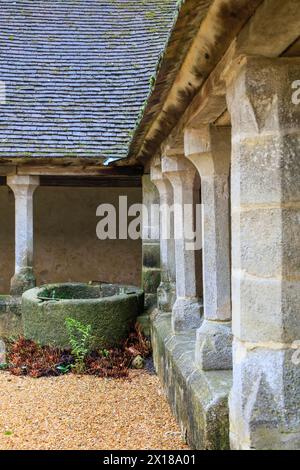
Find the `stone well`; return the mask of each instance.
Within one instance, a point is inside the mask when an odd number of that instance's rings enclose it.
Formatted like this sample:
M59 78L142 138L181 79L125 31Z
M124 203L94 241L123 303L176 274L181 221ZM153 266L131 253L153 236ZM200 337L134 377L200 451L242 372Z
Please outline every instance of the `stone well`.
M143 311L144 296L143 291L135 287L112 284L100 284L94 285L73 283L65 284L52 284L28 290L22 295L22 313L24 333L25 337L33 340L43 345L52 345L57 347L66 348L70 347L65 321L69 317L74 318L84 324L92 326L92 349L117 346L125 339L134 324L139 313Z

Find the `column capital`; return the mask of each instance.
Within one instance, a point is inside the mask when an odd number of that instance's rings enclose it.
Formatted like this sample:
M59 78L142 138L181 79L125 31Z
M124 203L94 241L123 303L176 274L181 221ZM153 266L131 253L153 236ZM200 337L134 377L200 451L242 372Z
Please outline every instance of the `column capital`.
M253 136L253 134L273 133L283 129L295 129L300 121L300 107L293 103L293 95L296 91L293 85L299 79L300 57L269 58L258 56L245 56L235 61L230 73L226 75L227 91L227 103L231 116L232 124L241 136ZM293 119L291 119L291 108L293 108Z
M185 131L185 155L195 166L199 172L201 177L204 177L218 175L229 175L231 148L231 132L230 128L224 127L219 127L212 125L208 125L197 128L187 128Z
M177 135L174 135L166 139L161 146L162 157L180 157L184 155L184 135L185 134L181 133Z
M155 185L156 183L157 182L162 181L166 179L166 177L162 172L161 165L151 165L150 172L150 176L151 180Z
M168 177L174 188L184 185L185 186L190 186L194 185L195 190L195 185L197 173L196 167L183 156L177 157L162 157L162 173Z
M165 198L170 198L170 204L172 199L173 201L173 189L171 183L168 178L166 174L163 173L160 166L151 166L150 175L152 183L155 185L159 193L160 197L160 202L163 203Z
M34 190L40 185L40 177L38 176L24 175L14 175L12 176L8 176L7 179L7 185L12 189L14 193L19 190L23 190L28 187L29 189Z

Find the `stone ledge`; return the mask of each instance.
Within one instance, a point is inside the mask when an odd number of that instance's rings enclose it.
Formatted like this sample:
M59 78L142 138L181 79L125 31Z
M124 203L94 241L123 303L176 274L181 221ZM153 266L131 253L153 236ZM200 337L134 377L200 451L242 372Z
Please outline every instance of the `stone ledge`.
M155 367L174 414L181 427L182 432L191 448L202 450L224 450L229 449L229 424L228 397L232 384L232 371L214 371L204 372L196 368L194 364L195 344L196 336L194 332L174 336L171 327L171 313L152 315L152 340L154 361Z
M17 335L22 334L23 330L22 324L21 307L21 296L0 295L0 338L3 337L3 338Z

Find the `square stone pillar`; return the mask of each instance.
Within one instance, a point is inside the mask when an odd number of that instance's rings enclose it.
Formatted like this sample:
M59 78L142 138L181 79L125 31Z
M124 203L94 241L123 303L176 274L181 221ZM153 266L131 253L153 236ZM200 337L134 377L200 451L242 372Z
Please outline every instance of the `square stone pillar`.
M187 129L185 133L185 154L193 163L198 170L201 178L203 251L204 320L197 332L197 338L195 356L195 363L203 370L224 370L232 368L231 297L231 279L230 272L231 268L230 239L229 194L229 175L231 152L231 134L230 129L207 126L201 129Z
M13 190L15 198L15 273L11 281L11 293L14 295L20 295L25 291L35 286L35 279L33 271L33 195L35 190L39 185L39 176L22 176L16 175L7 177L7 185Z
M160 230L159 225L159 195L155 186L151 181L149 174L145 174L142 178L143 198L143 204L144 208L142 234L143 232L142 251L143 262L142 273L142 284L145 294L145 305L146 309L150 308L156 305L157 297L157 290L160 283L160 249L159 234Z
M174 332L178 333L198 328L201 323L201 317L203 308L202 304L200 286L202 283L202 276L201 267L197 263L197 252L193 249L189 249L187 241L185 237L186 228L185 223L189 223L190 227L195 227L196 204L199 204L200 186L197 182L197 173L196 169L184 156L178 157L168 157L164 156L162 160L162 173L167 176L173 187L174 199L174 226L175 248L176 284L176 299L172 313L172 324ZM189 218L185 217L189 212Z
M299 353L296 349L300 338L300 107L293 99L294 90L293 83L300 78L300 58L279 58L273 59L249 57L241 60L231 72L233 76L228 84L228 104L232 120L232 167L231 174L232 196L232 302L234 345L233 372L233 387L230 399L230 411L231 445L233 449L300 449L300 376Z
M172 211L173 205L173 191L171 183L161 172L161 168L153 165L151 168L151 180L157 187L160 197L160 255L161 277L161 282L157 291L158 309L163 312L171 312L176 298L175 283L176 285L175 257L174 234L174 215Z

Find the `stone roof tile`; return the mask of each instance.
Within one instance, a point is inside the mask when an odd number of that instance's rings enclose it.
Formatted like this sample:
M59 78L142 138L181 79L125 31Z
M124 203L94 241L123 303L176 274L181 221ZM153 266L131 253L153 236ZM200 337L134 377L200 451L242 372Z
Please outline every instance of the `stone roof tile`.
M151 76L155 73L156 65L167 40L173 21L177 0L34 0L1 1L0 20L0 80L6 84L6 104L0 104L0 158L29 157L54 157L72 156L103 158L121 158L127 155L128 147L139 112L149 92Z

